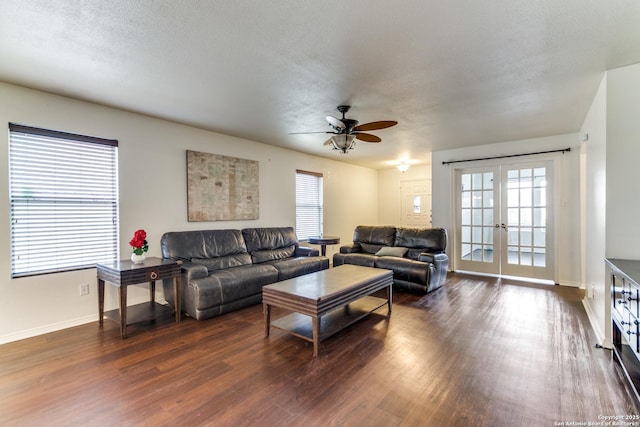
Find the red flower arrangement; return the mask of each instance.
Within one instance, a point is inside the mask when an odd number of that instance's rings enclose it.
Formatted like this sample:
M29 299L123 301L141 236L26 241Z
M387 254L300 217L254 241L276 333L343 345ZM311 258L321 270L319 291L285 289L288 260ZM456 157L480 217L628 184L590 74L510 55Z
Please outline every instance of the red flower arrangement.
M137 255L141 255L148 250L148 243L146 239L147 234L146 234L145 230L141 229L135 232L133 237L129 243L133 249L133 253Z

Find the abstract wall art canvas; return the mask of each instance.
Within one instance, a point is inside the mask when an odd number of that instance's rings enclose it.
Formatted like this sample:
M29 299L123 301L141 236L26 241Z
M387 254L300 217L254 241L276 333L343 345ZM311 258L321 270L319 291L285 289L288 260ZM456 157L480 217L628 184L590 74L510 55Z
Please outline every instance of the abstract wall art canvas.
M188 222L235 220L254 220L259 218L259 162L255 161L213 154L187 150L187 182Z

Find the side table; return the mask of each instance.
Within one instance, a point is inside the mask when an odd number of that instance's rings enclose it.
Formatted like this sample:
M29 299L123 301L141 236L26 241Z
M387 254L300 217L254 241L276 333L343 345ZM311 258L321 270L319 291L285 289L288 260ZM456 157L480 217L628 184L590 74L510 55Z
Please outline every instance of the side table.
M181 318L180 292L181 280L181 266L182 262L154 257L149 257L141 264L135 264L129 260L122 260L111 263L96 264L97 274L99 317L99 324L103 325L104 311L104 295L105 281L119 288L119 319L113 319L120 322L121 338L126 338L127 314L127 286L150 282L150 303L129 307L142 308L135 312L140 318L135 321L153 318L159 313L167 308L155 302L155 280L174 278L175 321L179 322Z
M340 238L336 236L314 236L308 237L308 241L310 244L321 245L321 255L326 257L326 245L340 244Z

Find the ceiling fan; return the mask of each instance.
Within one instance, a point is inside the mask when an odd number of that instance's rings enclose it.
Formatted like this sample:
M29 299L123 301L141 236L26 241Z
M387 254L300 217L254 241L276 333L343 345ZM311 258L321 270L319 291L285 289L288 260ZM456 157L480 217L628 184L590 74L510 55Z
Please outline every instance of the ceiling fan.
M399 122L395 121L377 121L358 125L359 121L352 119L347 119L345 115L351 107L347 105L341 105L336 108L342 115L341 119L329 115L325 118L334 131L318 132L309 132L289 133L292 134L324 133L333 134L323 145L329 145L345 154L355 146L355 139L376 144L382 140L378 136L365 132L383 129L394 126Z

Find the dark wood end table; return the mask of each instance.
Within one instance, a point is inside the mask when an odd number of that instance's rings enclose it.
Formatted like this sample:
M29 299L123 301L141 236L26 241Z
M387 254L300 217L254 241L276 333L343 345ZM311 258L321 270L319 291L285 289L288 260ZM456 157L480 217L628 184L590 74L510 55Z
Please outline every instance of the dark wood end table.
M135 312L143 312L139 317L152 318L157 314L156 306L163 307L155 302L155 280L174 278L175 321L179 322L181 318L180 292L181 280L181 269L182 261L178 261L153 257L149 257L141 264L135 264L129 260L122 260L111 263L96 264L97 274L99 317L99 324L103 325L104 311L104 295L105 281L119 288L119 318L113 319L120 322L121 338L126 338L127 314L127 286L150 282L150 304L143 304L148 310L139 310Z
M326 257L326 245L340 244L340 238L336 236L313 236L308 238L308 241L310 244L319 245L321 246L321 255Z

